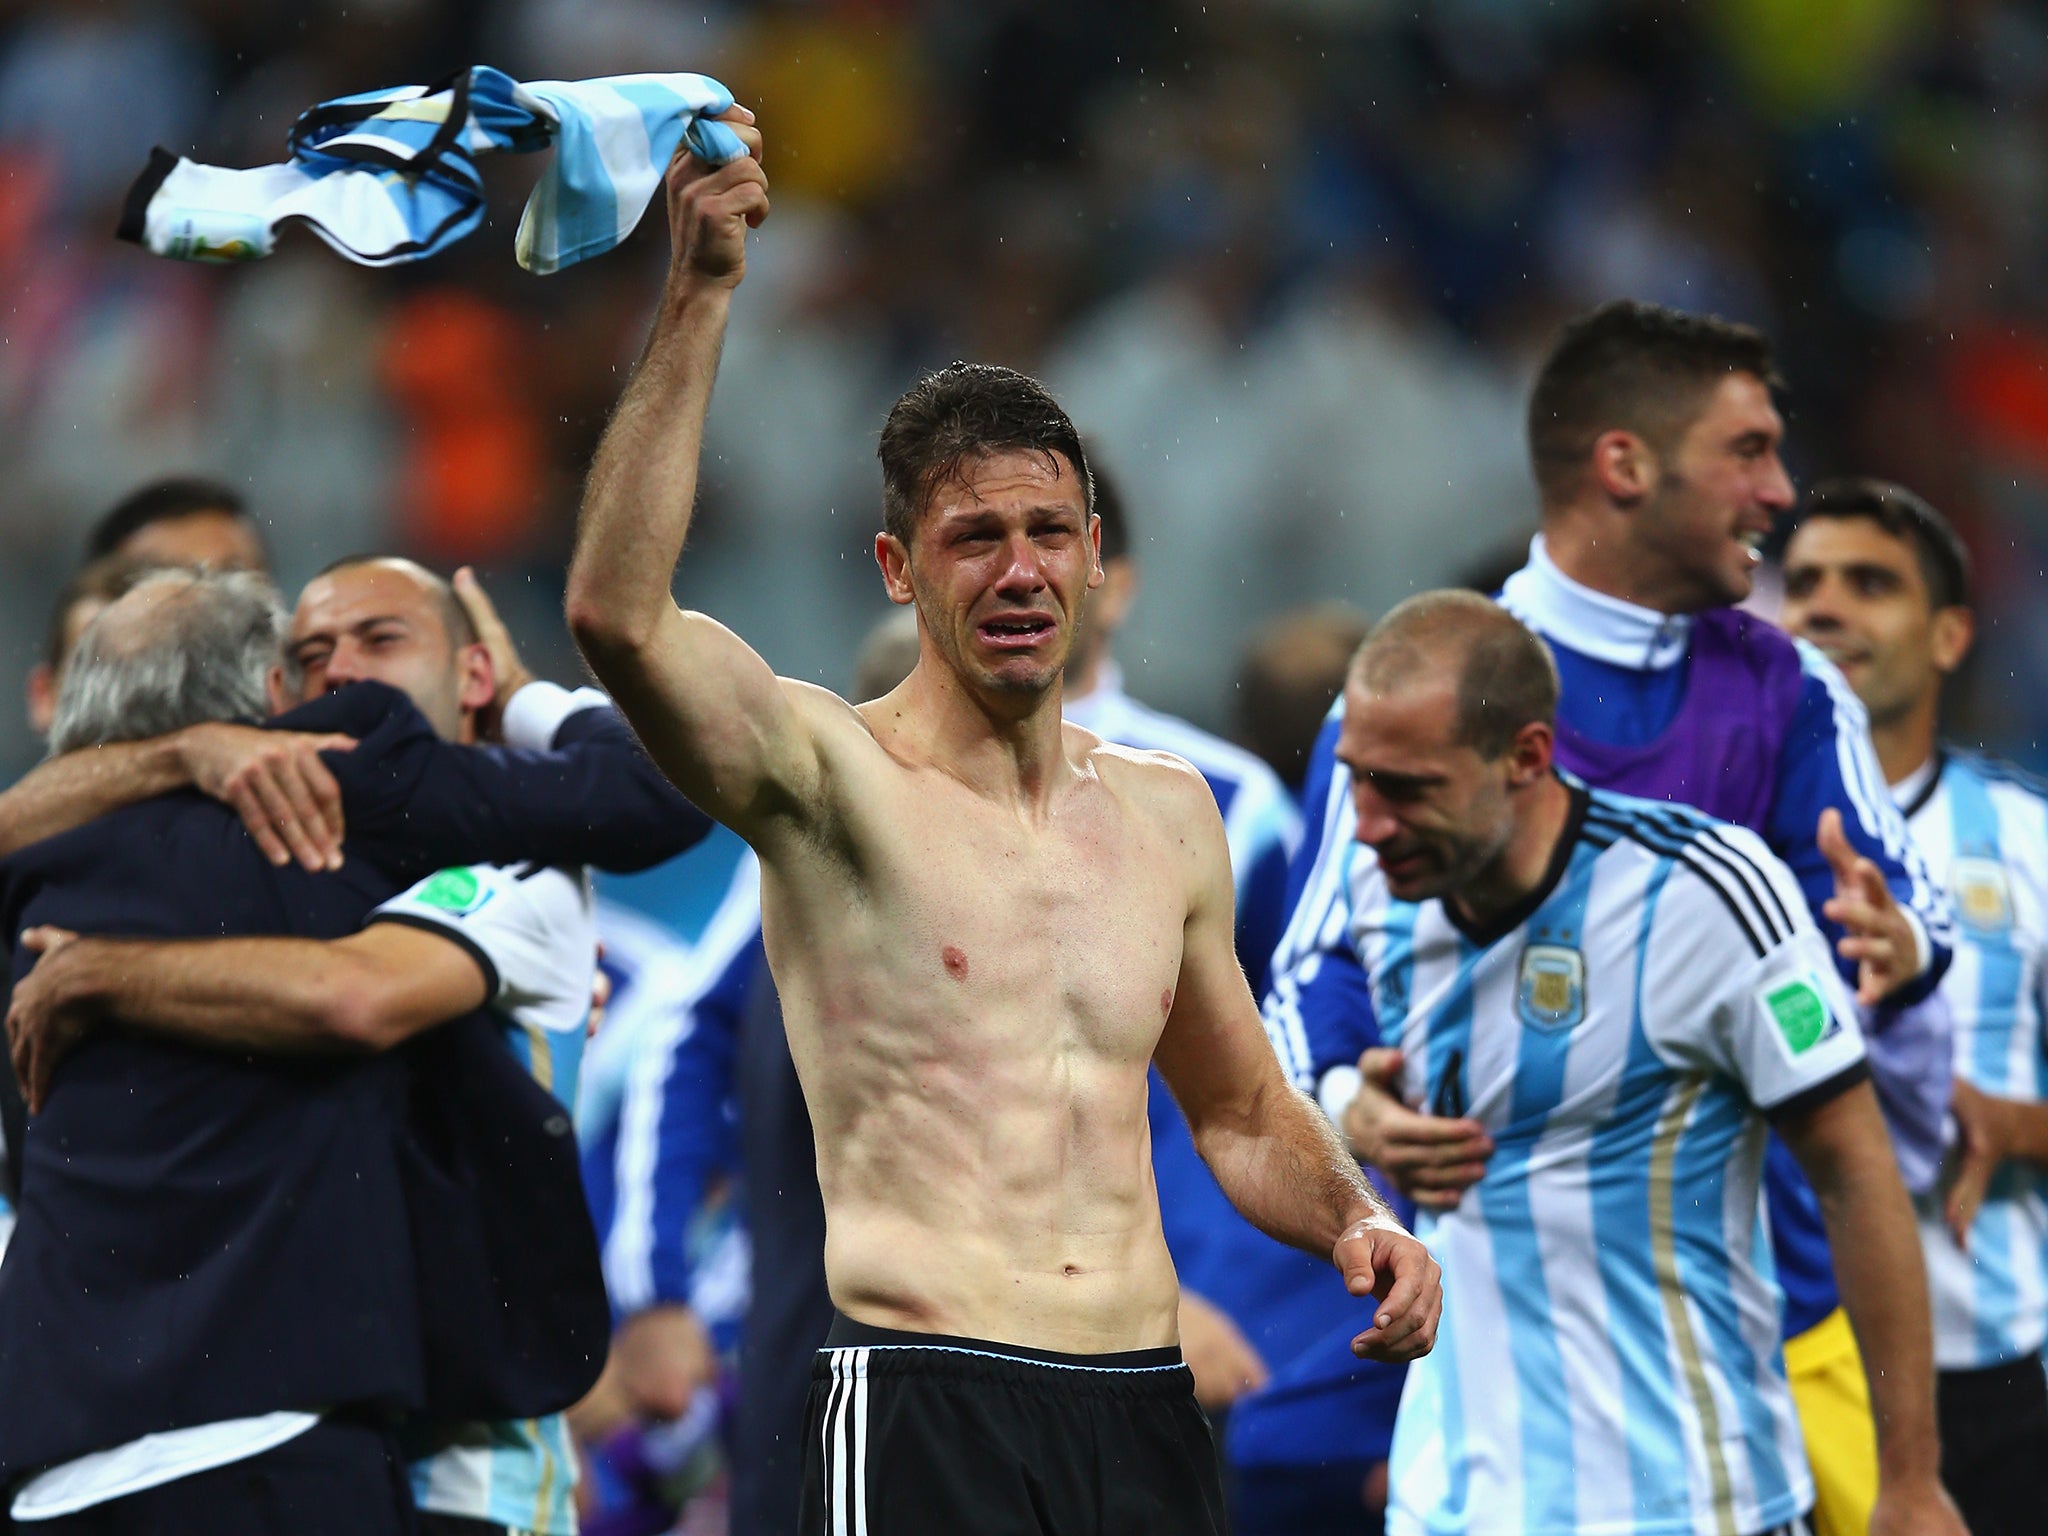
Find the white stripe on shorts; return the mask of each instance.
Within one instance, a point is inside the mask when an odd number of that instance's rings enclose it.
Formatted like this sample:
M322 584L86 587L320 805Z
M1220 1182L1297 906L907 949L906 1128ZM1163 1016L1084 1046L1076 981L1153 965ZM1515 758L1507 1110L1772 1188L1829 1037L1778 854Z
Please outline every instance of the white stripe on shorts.
M824 1415L823 1438L825 1502L832 1536L868 1536L865 1468L868 1410L868 1348L830 1349L833 1384Z

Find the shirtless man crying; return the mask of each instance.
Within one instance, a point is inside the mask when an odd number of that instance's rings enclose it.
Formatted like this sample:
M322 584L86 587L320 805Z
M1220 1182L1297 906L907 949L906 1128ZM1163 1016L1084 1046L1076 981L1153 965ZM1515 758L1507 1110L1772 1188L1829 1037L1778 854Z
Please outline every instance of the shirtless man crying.
M897 690L857 709L821 688L779 677L735 634L669 595L691 516L703 423L748 229L769 211L751 114L730 114L756 156L714 170L684 156L667 173L673 258L650 341L598 452L586 494L566 601L576 640L666 773L760 853L765 941L815 1131L828 1228L826 1269L839 1317L816 1366L802 1496L806 1532L1221 1532L1217 1459L1175 1342L1177 1289L1153 1185L1146 1114L1148 1064L1157 1061L1222 1187L1250 1219L1277 1237L1333 1259L1355 1295L1379 1298L1352 1347L1362 1356L1408 1361L1431 1348L1441 1303L1437 1265L1388 1212L1316 1108L1282 1077L1232 947L1233 887L1223 828L1211 792L1180 759L1110 746L1060 719L1060 674L1087 591L1101 580L1089 468L1072 423L1037 383L1003 368L956 365L922 381L893 408L881 438L886 526L875 547L888 596L920 617L919 664Z

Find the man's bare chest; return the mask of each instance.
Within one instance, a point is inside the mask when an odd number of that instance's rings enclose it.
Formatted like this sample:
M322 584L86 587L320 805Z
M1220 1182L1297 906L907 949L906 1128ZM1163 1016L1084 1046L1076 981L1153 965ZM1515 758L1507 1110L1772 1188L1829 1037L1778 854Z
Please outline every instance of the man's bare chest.
M1187 904L1186 876L1178 847L1104 796L1038 823L941 793L907 797L866 851L863 901L866 925L899 981L918 991L934 988L969 1009L1050 1013L1112 1029L1156 1030L1177 981Z

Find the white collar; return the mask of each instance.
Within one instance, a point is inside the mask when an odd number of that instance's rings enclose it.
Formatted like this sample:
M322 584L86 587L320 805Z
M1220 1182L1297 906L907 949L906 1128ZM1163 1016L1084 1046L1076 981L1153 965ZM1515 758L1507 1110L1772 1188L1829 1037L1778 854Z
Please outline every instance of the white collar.
M1096 685L1086 694L1078 696L1068 695L1063 698L1062 713L1063 719L1101 735L1100 723L1105 716L1114 712L1124 699L1123 674L1113 659L1105 656L1098 665Z
M1920 799L1939 771L1941 760L1939 751L1930 754L1926 761L1897 782L1890 785L1890 792L1895 802L1902 807L1909 805Z
M1548 555L1540 532L1531 540L1529 562L1507 580L1502 589L1501 603L1538 633L1592 659L1633 670L1659 671L1675 665L1684 657L1690 638L1692 615L1667 615L1591 589L1565 575Z

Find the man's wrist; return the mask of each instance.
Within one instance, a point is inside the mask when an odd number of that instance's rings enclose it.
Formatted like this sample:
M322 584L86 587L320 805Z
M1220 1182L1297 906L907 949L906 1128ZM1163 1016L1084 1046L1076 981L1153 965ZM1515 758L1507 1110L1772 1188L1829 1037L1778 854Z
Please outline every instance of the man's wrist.
M547 750L552 746L556 733L566 718L583 710L609 706L610 700L601 691L587 687L570 690L548 681L535 679L529 681L507 699L500 721L501 734L507 746L532 750Z
M664 318L670 320L685 319L722 318L729 308L740 279L737 275L726 278L713 278L684 269L672 268L662 294L661 306Z

